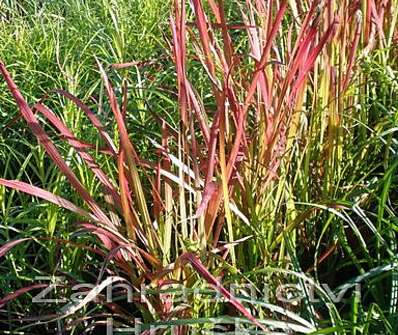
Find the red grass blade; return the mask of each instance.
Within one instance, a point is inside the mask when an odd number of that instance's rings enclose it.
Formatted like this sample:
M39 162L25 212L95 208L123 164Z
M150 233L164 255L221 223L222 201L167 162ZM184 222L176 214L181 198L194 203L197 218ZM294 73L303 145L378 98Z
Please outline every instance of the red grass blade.
M110 136L105 130L105 129L101 122L98 118L91 110L91 109L78 98L70 93L62 89L58 89L53 91L57 93L72 101L79 108L84 112L92 123L97 129L102 138L103 138L114 155L118 154L117 153L117 149ZM47 97L45 97L40 100L42 101Z
M118 162L119 181L119 185L121 196L121 202L124 219L127 227L128 236L134 241L139 227L139 220L137 215L131 207L131 204L134 204L130 194L129 185L128 181L125 174L125 168L124 163L125 159L125 155L122 150L119 155Z
M214 182L209 182L206 186L202 194L202 199L200 204L198 208L197 209L195 216L198 217L202 216L205 211L207 208L208 204L212 197L218 189L218 185Z
M185 37L185 20L183 21L179 16L178 7L178 3L176 0L175 5L176 9L175 12L177 23L171 17L171 24L173 40L173 48L177 74L178 96L178 100L180 113L182 122L185 127L188 127L187 102L186 77L185 70L185 43L184 45ZM181 16L184 16L185 10L185 4L184 2L182 12Z
M213 60L210 46L211 42L211 38L208 32L208 26L206 17L202 6L202 2L198 0L193 0L193 4L195 12L196 25L199 30L200 38L202 45L204 54L206 59L206 63L209 73L213 79L213 82L215 82L216 74L215 69L215 65Z
M119 208L121 208L121 202L120 197L117 192L113 185L107 176L98 165L90 154L86 152L86 148L82 146L80 142L73 134L65 125L54 113L41 103L36 103L32 108L32 110L36 110L42 113L61 133L61 134L78 153L85 162L90 169L96 176L102 184L107 192L111 195L114 201Z
M12 293L5 296L4 298L0 299L0 308L1 308L9 302L16 299L17 298L22 295L33 290L41 288L45 288L49 286L49 284L35 284L30 286L19 289Z
M15 180L7 180L0 178L0 184L9 188L29 194L36 197L40 198L52 203L69 210L75 213L94 220L99 221L97 217L86 211L80 208L71 202L61 197L40 188L21 181Z
M271 49L273 41L279 30L282 20L287 8L287 1L283 1L280 6L270 32L267 38L267 42L262 51L261 58L257 65L251 85L248 91L243 110L245 114L248 109L256 90L258 80L268 61L269 53Z
M108 242L107 241L107 246L112 245L112 246L109 250L113 249L113 245L117 245L121 244L128 243L128 240L121 235L116 231L105 229L107 228L99 227L90 223L82 222L84 223L79 223L79 227L80 225L85 230L93 233L97 235L97 236L101 236L105 237Z
M183 265L188 261L192 266L209 284L213 285L216 290L224 296L231 305L232 305L254 324L267 333L268 329L260 323L244 306L241 302L234 297L230 292L223 287L219 280L218 280L206 269L202 263L194 254L190 253L184 253L180 258L181 265Z
M0 71L8 86L19 108L22 115L27 122L32 131L53 161L67 178L71 184L89 206L99 221L110 226L113 226L113 224L90 195L64 160L46 133L40 125L34 114L21 94L6 68L2 62L0 62Z
M10 250L15 246L26 241L31 240L31 238L24 238L20 239L12 241L9 242L0 247L0 257L2 257Z
M359 43L361 35L361 16L357 15L356 19L357 23L357 27L356 27L354 39L350 48L349 52L347 69L344 81L342 88L343 92L346 90L349 84L351 77L352 70L354 65L355 58Z
M317 45L312 49L307 58L296 82L293 91L298 90L301 84L302 84L306 77L308 73L314 65L314 63L316 59L326 44L334 34L335 33L338 22L335 20L330 26Z
M224 10L224 1L222 0L218 0L218 11L213 5L213 10L216 15L216 17L218 17L220 25L221 25L222 35L224 45L226 64L228 68L224 69L228 71L228 69L232 66L234 51L232 40L228 30L228 28L225 17Z
M136 164L139 163L139 158L129 137L128 134L124 119L118 104L117 99L107 75L99 61L97 59L97 62L105 87L107 95L109 99L110 105L116 120L120 136L120 148L123 153L130 175L126 179L132 183L132 187L139 210L141 221L145 224L144 228L148 232L147 236L150 246L154 248L157 237L154 233L151 220L146 202L145 196Z
M201 106L189 81L187 79L186 82L186 87L189 98L192 105L193 110L198 121L201 129L204 140L207 146L209 145L210 139L210 132L207 121L205 112L203 110L203 106Z

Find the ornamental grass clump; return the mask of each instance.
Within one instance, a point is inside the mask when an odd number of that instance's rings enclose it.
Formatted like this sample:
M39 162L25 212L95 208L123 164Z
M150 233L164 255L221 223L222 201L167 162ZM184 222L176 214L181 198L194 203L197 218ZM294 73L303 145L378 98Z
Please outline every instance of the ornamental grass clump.
M70 328L69 320L102 296L101 303L122 325L129 326L138 316L161 332L163 326L175 326L175 334L188 334L191 327L216 323L232 324L235 316L240 315L242 324L248 321L260 331L310 333L319 328L326 313L332 327L340 327L342 322L337 310L318 283L301 272L295 260L295 250L301 248L307 233L304 222L323 210L338 212L344 204L322 204L303 211L296 203L296 198L310 202L316 192L323 199L336 192L337 180L342 177L343 147L347 137L343 113L357 98L351 86L358 77L356 70L358 58L366 57L376 46L387 47L393 35L385 21L390 9L373 1L265 1L225 2L221 0L175 1L170 19L169 55L175 65L178 127L173 127L162 114L154 115L160 131L159 138L148 138L158 155L144 160L131 139L126 114L135 112L128 109L127 86L118 97L108 77L110 70L97 63L114 122L113 127L105 127L96 112L75 96L63 90L54 90L31 106L23 97L4 64L0 62L0 71L24 119L43 148L81 200L79 205L24 181L0 179L0 184L48 201L75 213L80 229L98 237L100 248L95 250L105 261L94 287L84 299L66 304L54 317ZM248 298L244 290L235 296L226 285L253 281L247 273L263 272L274 286L284 276L282 282L311 280L326 306L321 312L307 300L294 307L280 304L274 296L271 302ZM59 94L79 108L98 132L100 146L88 143L78 137L46 103L50 94ZM96 177L102 191L94 195L76 175L73 166L62 156L53 139L39 121L39 115L80 158L81 165ZM129 284L134 290L133 307L119 306L117 302L105 302L101 290L116 282ZM221 297L218 302L199 301L192 292L205 282ZM37 284L17 291L0 301L1 306L29 291L38 288ZM182 305L170 287L179 285L190 292ZM29 237L6 243L0 250L1 257L19 243L25 243ZM315 260L315 266L322 262L338 247L334 244ZM99 154L107 157L107 165L97 163ZM233 312L219 305L222 300L233 307ZM142 298L142 287L153 293ZM113 68L126 68L130 64L118 64ZM263 283L255 282L256 289L260 289Z

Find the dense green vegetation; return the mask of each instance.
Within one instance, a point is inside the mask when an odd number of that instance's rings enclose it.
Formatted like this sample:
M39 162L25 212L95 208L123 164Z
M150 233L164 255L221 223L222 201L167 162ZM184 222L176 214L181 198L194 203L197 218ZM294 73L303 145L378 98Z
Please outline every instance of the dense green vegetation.
M398 28L398 2L366 0L288 1L198 1L112 0L20 1L8 0L0 2L0 159L0 261L0 332L20 334L105 334L105 328L137 328L138 318L143 335L151 325L155 334L219 334L223 333L294 334L394 334L398 333L398 191ZM32 298L57 277L63 278L48 296L64 300L57 302L35 303ZM120 287L114 287L114 300L106 302L107 286L126 284L133 292L133 299ZM79 291L81 300L72 299Z

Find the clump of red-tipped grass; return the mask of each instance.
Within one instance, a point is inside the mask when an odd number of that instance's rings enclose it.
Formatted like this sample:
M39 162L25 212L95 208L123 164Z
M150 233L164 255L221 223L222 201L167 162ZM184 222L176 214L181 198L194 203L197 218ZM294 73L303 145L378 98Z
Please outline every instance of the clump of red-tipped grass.
M196 180L203 180L204 190L196 215L205 217L198 222L203 233L198 238L217 244L225 222L225 234L231 242L235 239L231 203L239 201L246 216L251 217L249 201L255 201L257 206L263 206L255 197L261 199L273 188L272 181L278 180L278 171L290 137L296 136L291 128L297 127L297 112L308 90L308 78L324 47L334 36L338 23L334 17L327 23L320 26L321 19L319 13L322 9L320 1L314 1L309 5L308 10L301 18L301 24L297 27L295 23L285 26L283 22L288 10L288 2L248 2L240 8L243 22L236 28L227 24L225 16L223 2L208 1L211 9L206 15L202 1L192 1L191 5L194 16L194 24L192 29L186 23L186 5L175 0L175 14L172 23L174 57L177 69L180 114L182 123L181 132L191 134L180 138L183 161L193 169ZM202 64L210 84L210 90L216 107L210 122L205 112L206 108L198 97L190 81L187 66L187 36L192 40L192 48ZM249 50L240 50L239 43L230 33L234 29L246 31ZM236 264L234 248L230 251L231 261ZM185 183L192 183L188 178Z
M87 205L88 211L57 195L21 181L0 179L1 185L36 196L69 210L87 220L87 223L79 223L81 227L97 236L109 252L106 261L115 258L123 274L131 280L130 284L138 291L145 280L156 284L169 277L174 277L173 273L189 262L202 277L212 285L236 308L246 317L259 327L265 329L239 301L235 299L205 267L195 255L185 251L175 257L175 262L166 267L162 265L170 256L170 250L165 251L164 246L150 215L137 166L142 164L129 138L122 112L104 70L99 66L103 77L111 108L117 121L120 138L119 150L115 145L97 117L89 108L74 96L61 90L56 91L76 103L87 114L106 142L105 151L112 155L118 168L119 189L112 183L87 150L91 146L77 139L59 118L41 101L30 108L18 89L4 65L0 62L0 70L20 110L22 116L28 123L32 131L46 151ZM40 124L34 112L39 112L52 124L76 151L101 183L107 196L105 200L113 209L111 213L106 213L78 179ZM74 313L96 298L103 288L117 281L125 281L120 277L113 276L98 284L83 301L68 307L54 318L65 318ZM22 294L34 289L45 287L45 284L36 284L19 290L0 300L1 306ZM162 300L148 302L142 301L142 305L153 304L157 306L155 310L159 317L167 319L169 310L162 308ZM4 255L13 247L30 239L26 238L9 242L0 248L0 257ZM161 202L160 195L155 191L155 201ZM171 180L179 180L169 172L165 175L171 176Z
M143 161L131 141L125 119L127 102L125 93L120 106L105 70L98 63L111 110L117 125L119 143L115 144L95 113L79 99L62 90L56 91L82 109L101 136L104 146L99 151L112 157L118 178L114 181L96 162L90 151L95 147L76 138L73 133L45 104L45 98L31 108L21 94L4 65L0 62L0 70L24 118L44 149L85 203L86 210L61 197L21 181L0 180L0 184L41 198L70 210L86 221L79 226L98 237L107 251L107 263L111 258L118 264L119 274L99 282L88 298L63 310L59 318L69 316L85 306L103 288L114 281L128 281L138 292L142 285L159 289L168 283L180 283L191 288L196 285L196 274L208 282L234 307L255 325L265 331L266 327L253 316L255 312L263 317L269 315L254 307L250 310L221 285L219 266L236 273L264 267L270 260L278 259L281 266L289 267L284 235L292 232L313 210L296 215L291 186L287 179L297 138L310 117L306 106L330 108L329 118L320 120L320 129L328 139L320 150L326 154L325 189L329 188L336 161L340 159L342 138L338 108L344 108L344 94L350 84L360 43L363 50L371 49L377 34L383 37L385 9L368 0L365 18L359 19L359 2L351 4L347 1L247 1L234 7L241 12L241 23L229 23L223 0L194 1L188 2L175 0L171 20L171 48L176 70L180 127L176 132L161 116L156 116L162 129L162 143L152 142L159 150L159 161L153 162ZM97 178L107 196L99 202L81 183L40 124L35 113L39 113L53 125ZM135 303L142 309L151 313L150 321L161 319L169 321L176 317L187 318L202 315L192 305L182 306L164 301L155 296ZM194 61L200 61L212 103L205 103L189 76ZM250 239L255 241L250 246L256 261L246 259L241 245ZM0 249L1 257L13 246L26 240L10 241ZM31 286L1 300L2 304L38 286ZM285 221L278 225L278 210L284 202ZM303 324L302 332L313 330L313 325L295 316ZM285 318L295 317L290 311L284 311ZM178 331L182 334L189 331L181 325ZM287 321L285 329L295 329ZM187 262L194 268L194 272L186 266ZM338 57L340 69L334 65ZM150 189L143 187L143 179ZM271 323L274 330L279 326Z

